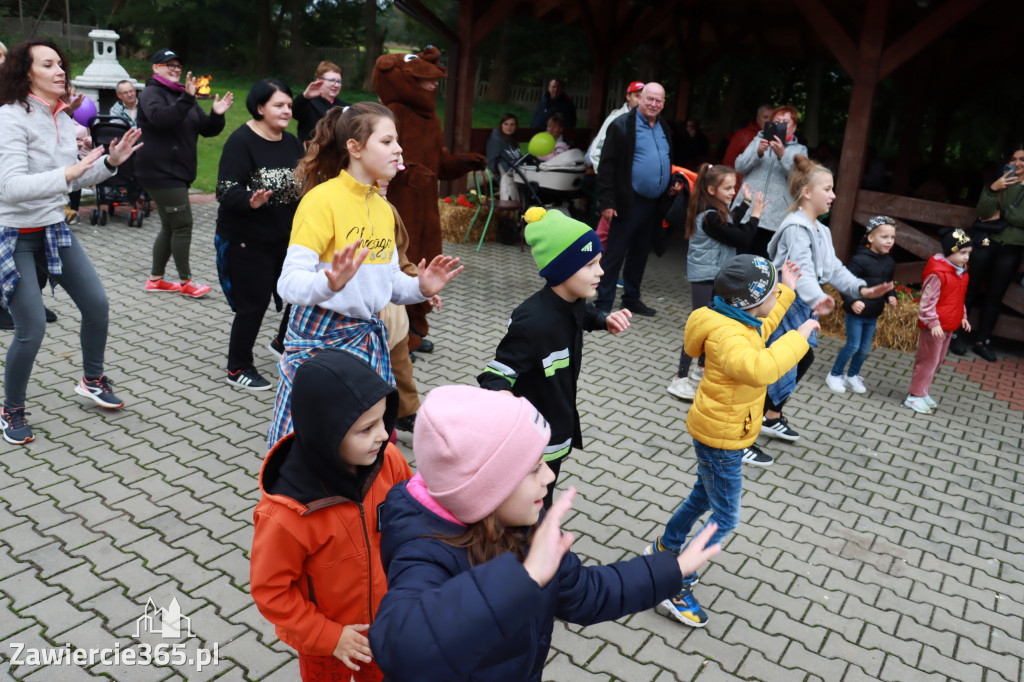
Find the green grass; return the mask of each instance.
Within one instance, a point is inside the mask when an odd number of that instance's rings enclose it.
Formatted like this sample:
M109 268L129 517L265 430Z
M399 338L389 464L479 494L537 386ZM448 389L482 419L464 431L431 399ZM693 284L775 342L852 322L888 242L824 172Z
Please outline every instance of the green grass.
M220 135L210 138L200 137L197 145L198 165L197 177L192 186L205 192L215 192L219 162L223 145L229 135L251 118L245 107L245 98L253 81L248 79L226 77L221 79L214 78L212 92L222 96L229 90L234 94L234 103L225 115L226 121L225 129ZM518 116L521 124L529 122L532 112L513 105L482 101L475 102L472 123L473 127L494 128L502 114L509 111ZM376 94L359 91L342 91L339 96L342 100L350 102L367 101L377 101ZM205 111L210 112L212 105L212 99L199 101ZM443 124L444 118L444 101L438 103L438 112ZM293 120L288 130L296 135L296 124Z

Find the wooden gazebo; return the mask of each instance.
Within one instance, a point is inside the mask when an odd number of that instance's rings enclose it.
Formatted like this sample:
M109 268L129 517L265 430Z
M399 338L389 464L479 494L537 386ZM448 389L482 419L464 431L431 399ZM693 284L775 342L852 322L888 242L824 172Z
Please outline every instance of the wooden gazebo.
M432 28L449 41L449 76L446 119L448 145L455 150L469 150L478 46L514 11L584 28L594 61L590 86L590 107L585 120L592 129L601 122L612 66L642 41L655 41L678 56L680 71L673 117L686 117L694 79L721 55L729 51L835 60L853 81L837 177L836 198L830 223L839 256L845 259L852 244L855 223L863 225L872 214L885 213L921 226L966 226L975 219L972 208L862 190L860 186L866 161L873 106L879 81L895 73L913 86L916 69L942 69L951 81L964 83L965 92L983 85L979 80L992 79L991 67L1015 56L1008 48L1024 19L1024 6L1007 0L867 0L857 3L840 0L780 0L770 3L747 0L720 0L714 4L692 0L459 0L458 25L453 31L418 0L397 0L398 7ZM899 233L899 245L922 260L901 265L896 277L902 281L919 281L924 260L940 249L934 233L903 223ZM1024 341L1024 317L1003 314L994 332L999 336ZM1013 283L1003 303L1024 316L1024 288ZM901 127L909 133L920 128L923 107L911 106ZM909 170L909 160L897 159L896 168ZM910 154L912 145L901 145L901 153Z

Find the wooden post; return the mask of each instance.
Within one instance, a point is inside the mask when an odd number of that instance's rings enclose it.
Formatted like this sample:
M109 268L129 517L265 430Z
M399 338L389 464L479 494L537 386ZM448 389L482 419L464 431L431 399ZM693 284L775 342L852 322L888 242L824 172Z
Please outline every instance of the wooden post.
M477 61L476 57L477 51L474 37L476 0L461 0L459 4L458 24L459 50L455 82L449 81L449 86L455 85L454 91L449 91L448 97L455 100L454 118L452 122L454 135L452 152L464 152L469 150L473 105L475 98L474 90Z
M591 129L591 136L595 135L602 123L605 115L604 107L608 98L610 69L609 64L605 61L599 59L595 61L590 84L590 102L586 125Z
M837 256L842 260L846 260L849 254L853 230L852 219L863 172L885 33L885 27L890 0L868 0L859 50L857 56L847 122L835 191L837 197L832 209L830 225Z

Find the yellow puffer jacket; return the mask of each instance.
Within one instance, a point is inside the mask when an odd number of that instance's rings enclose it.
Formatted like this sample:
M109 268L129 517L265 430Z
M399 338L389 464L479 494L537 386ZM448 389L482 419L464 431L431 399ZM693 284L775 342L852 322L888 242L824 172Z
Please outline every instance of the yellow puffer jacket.
M809 344L795 329L783 335L768 349L764 343L778 326L795 297L794 291L781 284L778 300L759 330L704 307L692 312L686 324L684 338L684 351L692 357L706 354L705 374L687 417L687 429L696 440L709 447L730 450L738 450L753 444L760 430L766 387L776 381L797 363L808 352Z

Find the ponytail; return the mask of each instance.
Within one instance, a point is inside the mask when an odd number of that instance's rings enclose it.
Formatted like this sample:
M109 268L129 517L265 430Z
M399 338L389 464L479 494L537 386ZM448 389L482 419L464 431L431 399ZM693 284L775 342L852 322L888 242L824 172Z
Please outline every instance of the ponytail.
M706 163L701 165L690 196L686 220L685 235L687 239L691 239L696 226L696 217L710 208L716 210L723 224L727 224L729 220L729 211L725 203L710 196L708 190L717 188L728 175L736 175L734 168L723 164L714 165Z
M296 176L303 195L321 182L334 178L349 166L350 158L347 143L351 138L361 147L366 144L380 119L385 118L395 120L391 111L381 104L373 102L360 102L346 108L334 107L317 123L312 140L308 143L305 154L296 169Z

